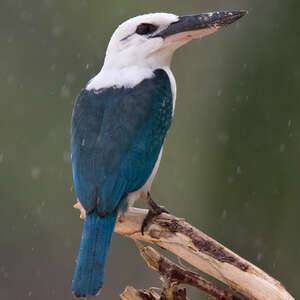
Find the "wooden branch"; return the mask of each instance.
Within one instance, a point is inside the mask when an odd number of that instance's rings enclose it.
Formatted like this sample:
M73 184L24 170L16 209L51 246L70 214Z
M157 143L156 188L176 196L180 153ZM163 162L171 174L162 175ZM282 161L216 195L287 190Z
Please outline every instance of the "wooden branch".
M145 290L136 290L134 287L128 286L120 296L122 300L160 300L160 295L154 292Z
M250 299L263 300L290 300L294 299L280 283L254 265L234 253L183 220L172 215L164 213L154 219L143 236L141 233L141 225L148 211L131 207L124 216L119 217L115 229L116 232L132 239L145 241L161 247L171 252L180 257L198 269L206 273L219 280Z
M172 291L168 294L173 293L173 287L180 284L184 284L192 286L204 292L213 299L218 300L250 300L247 297L234 294L229 291L223 289L203 278L198 274L185 269L177 265L154 249L150 246L144 247L140 242L136 242L138 247L141 255L148 265L151 268L157 272L167 280L169 286L166 287L165 290L169 289ZM169 297L172 299L175 297Z

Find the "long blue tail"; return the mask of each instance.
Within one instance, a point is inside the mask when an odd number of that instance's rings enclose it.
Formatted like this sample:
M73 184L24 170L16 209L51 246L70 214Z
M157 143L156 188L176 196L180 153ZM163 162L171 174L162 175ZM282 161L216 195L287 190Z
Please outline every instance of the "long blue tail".
M97 294L103 285L104 271L105 267L106 257L111 240L111 238L114 227L116 221L117 213L101 218L95 213L87 215L84 222L84 225L78 258L73 280L72 285L73 294L77 297L84 297Z

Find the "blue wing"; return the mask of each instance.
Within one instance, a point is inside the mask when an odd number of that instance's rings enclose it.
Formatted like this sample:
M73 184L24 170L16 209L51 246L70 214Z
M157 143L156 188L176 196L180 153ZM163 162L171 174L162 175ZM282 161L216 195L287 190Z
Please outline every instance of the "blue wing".
M154 78L146 79L133 88L109 88L98 91L90 91L84 90L79 94L73 111L71 131L71 154L74 184L77 196L88 213L95 211L101 216L110 214L116 210L121 201L129 193L139 189L143 186L151 174L157 159L167 131L170 126L172 118L172 93L169 79L165 71L159 69L154 72Z

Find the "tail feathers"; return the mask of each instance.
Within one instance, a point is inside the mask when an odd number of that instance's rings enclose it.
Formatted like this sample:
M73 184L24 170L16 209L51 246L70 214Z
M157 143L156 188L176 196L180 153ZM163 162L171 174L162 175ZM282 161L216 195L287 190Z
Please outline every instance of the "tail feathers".
M100 217L95 213L87 215L85 219L80 248L73 280L72 285L73 294L77 297L86 297L90 295L96 295L100 290L103 284L104 273L106 258L116 220L117 213L104 217Z

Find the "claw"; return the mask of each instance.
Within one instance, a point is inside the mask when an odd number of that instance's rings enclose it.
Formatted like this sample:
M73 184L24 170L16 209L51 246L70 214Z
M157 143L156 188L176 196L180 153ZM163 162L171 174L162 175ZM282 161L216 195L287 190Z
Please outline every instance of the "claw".
M156 214L154 213L150 210L149 210L146 216L143 221L141 228L141 232L143 236L144 234L145 229L155 216Z
M170 213L165 207L157 205L155 208L151 208L156 215L160 215L161 213L165 213L170 214Z
M169 215L169 212L165 207L161 206L158 205L151 197L150 193L148 192L146 200L150 208L150 210L158 215L162 213L168 213Z
M144 234L145 229L148 225L155 217L160 215L161 213L165 213L169 214L169 211L165 208L156 204L153 206L151 205L149 210L146 216L143 221L141 228L141 232L143 236Z
M85 219L86 215L86 211L85 210L79 201L74 205L73 206L74 208L80 210L80 219Z

